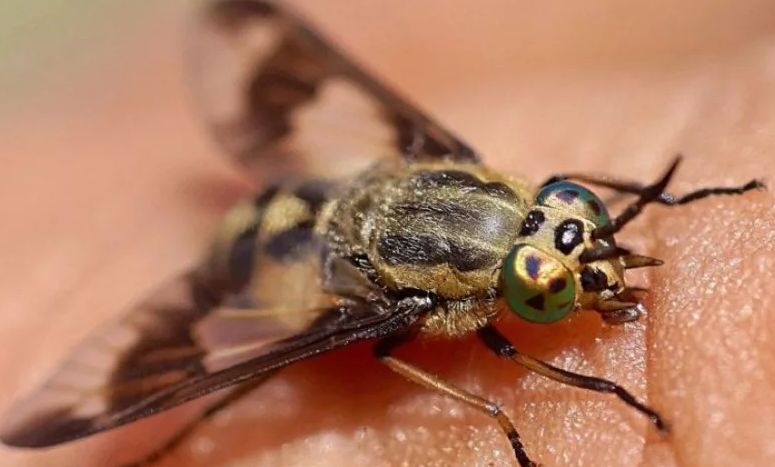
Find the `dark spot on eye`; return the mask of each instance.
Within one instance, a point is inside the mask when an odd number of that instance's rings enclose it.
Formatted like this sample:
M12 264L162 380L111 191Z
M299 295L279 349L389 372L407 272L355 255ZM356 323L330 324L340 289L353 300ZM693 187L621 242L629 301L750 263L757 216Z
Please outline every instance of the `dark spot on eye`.
M601 215L602 209L599 202L593 199L589 199L587 203L591 211L597 216Z
M539 210L531 210L528 214L523 223L518 235L524 237L533 235L539 230L541 226L545 221L545 216L543 212Z
M551 294L555 294L565 289L567 285L566 279L562 278L558 278L551 281L548 288Z
M600 270L585 266L580 273L580 281L583 289L587 292L595 292L602 291L608 288L608 279L606 274Z
M525 263L526 269L528 274L531 279L536 280L538 277L539 272L542 260L535 256L529 256L525 259Z
M539 294L525 301L526 304L535 309L540 311L544 311L545 303L545 299L543 294Z
M566 255L570 254L575 248L577 246L583 242L583 226L580 221L573 219L567 219L555 228L555 248Z
M556 197L567 204L573 203L579 196L579 192L571 189L567 189L557 192Z

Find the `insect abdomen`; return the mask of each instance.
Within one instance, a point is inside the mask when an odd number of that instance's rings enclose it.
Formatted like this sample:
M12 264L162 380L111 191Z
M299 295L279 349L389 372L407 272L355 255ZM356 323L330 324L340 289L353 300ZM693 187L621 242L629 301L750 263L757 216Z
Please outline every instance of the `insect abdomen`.
M217 276L229 278L229 289L238 290L248 283L255 272L257 258L263 257L279 263L293 262L303 256L312 240L315 221L321 208L327 200L332 186L323 182L313 181L290 187L271 187L253 200L246 200L236 205L226 216L213 244L208 266Z

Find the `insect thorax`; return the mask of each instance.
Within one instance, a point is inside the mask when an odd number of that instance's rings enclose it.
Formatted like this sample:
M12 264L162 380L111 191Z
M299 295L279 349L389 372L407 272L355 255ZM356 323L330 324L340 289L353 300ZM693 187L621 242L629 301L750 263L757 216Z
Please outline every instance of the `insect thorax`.
M533 193L525 182L471 164L440 163L432 164L416 163L396 166L378 166L370 171L327 206L318 222L318 228L328 240L335 251L342 256L366 258L375 272L375 281L391 290L413 289L431 292L440 298L448 300L460 300L489 295L497 285L499 267L515 239Z

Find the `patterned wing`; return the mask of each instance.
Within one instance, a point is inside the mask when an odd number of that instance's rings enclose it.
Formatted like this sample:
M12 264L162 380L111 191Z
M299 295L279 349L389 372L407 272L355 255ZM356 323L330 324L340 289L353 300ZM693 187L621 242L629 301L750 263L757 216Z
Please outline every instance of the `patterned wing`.
M429 305L421 300L392 301L374 296L378 291L360 274L352 273L350 263L334 260L322 261L322 252L314 238L295 229L279 245L271 239L260 241L261 200L241 204L228 215L209 258L201 268L170 281L133 309L126 317L92 334L70 354L53 376L26 399L18 402L5 417L0 439L9 446L43 447L90 435L151 415L206 394L263 375L292 363L357 341L383 335L409 325Z
M428 303L411 299L395 303L393 308L379 310L351 302L325 308L293 311L253 310L226 307L214 309L214 295L192 274L187 274L166 285L123 320L95 333L72 352L55 374L29 397L18 402L6 416L0 438L7 445L30 447L50 446L116 427L157 413L206 394L265 374L294 362L365 339L380 337L410 324L427 309Z
M246 166L261 179L298 174L300 169L315 176L334 176L349 175L381 158L448 159L475 163L480 160L471 148L355 64L287 8L272 2L253 0L227 0L214 3L207 12L196 52L196 84L207 116L217 139L238 162Z

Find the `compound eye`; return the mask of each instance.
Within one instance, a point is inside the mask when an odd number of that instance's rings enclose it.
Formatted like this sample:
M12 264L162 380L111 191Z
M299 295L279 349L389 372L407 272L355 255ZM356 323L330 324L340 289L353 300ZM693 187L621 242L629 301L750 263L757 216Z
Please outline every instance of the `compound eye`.
M595 225L600 226L607 224L610 219L609 214L605 206L599 198L592 192L588 189L578 184L566 181L559 181L543 187L537 194L535 202L538 205L567 210L571 210L582 215L585 218L595 223Z
M538 323L550 323L560 320L566 316L576 307L576 286L571 271L558 260L550 255L527 244L519 244L514 246L505 261L501 273L501 277L505 297L512 311L524 319Z

